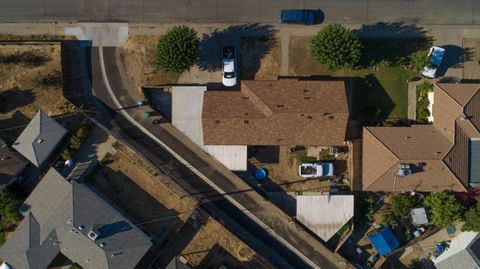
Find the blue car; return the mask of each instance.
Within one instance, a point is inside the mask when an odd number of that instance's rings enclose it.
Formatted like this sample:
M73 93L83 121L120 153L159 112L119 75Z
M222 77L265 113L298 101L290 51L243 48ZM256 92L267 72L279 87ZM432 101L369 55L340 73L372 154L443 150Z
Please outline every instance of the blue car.
M318 22L318 13L320 13L316 10L310 10L297 9L293 10L283 10L281 11L281 15L280 22L282 23L303 24L308 25L312 25Z

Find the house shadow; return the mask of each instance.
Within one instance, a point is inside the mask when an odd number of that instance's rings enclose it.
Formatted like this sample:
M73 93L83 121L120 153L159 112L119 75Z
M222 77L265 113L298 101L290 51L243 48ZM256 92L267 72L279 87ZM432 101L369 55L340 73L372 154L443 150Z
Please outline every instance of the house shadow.
M120 221L112 223L101 225L98 229L99 234L98 239L100 239L108 237L121 232L127 231L132 229L131 225L125 221Z
M279 161L280 147L278 146L249 146L248 149L247 154L248 158L255 157L255 159L261 163L275 164L280 162Z
M437 70L437 75L441 77L445 75L449 68L462 68L464 62L471 60L474 55L473 49L469 48L463 48L459 46L455 45L444 45L440 47L445 48L445 54L443 60L441 64Z
M369 74L363 78L356 78L355 81L356 81L353 92L353 98L351 116L353 120L359 120L365 124L375 124L375 122L380 122L388 118L395 106L395 104L387 93L386 91L373 74Z
M270 40L276 32L273 26L268 24L248 23L249 24L233 25L223 29L215 29L211 34L203 34L199 47L199 54L197 64L201 70L210 71L220 70L222 67L222 46L235 46L237 53L237 61L243 58L240 52L240 39L245 36L256 36L263 40ZM270 51L273 46L272 42L262 42L262 45L257 47L256 54L260 58L256 59L248 59L258 61L258 67L261 57ZM251 71L255 73L256 69Z
M0 95L0 111L4 113L8 113L16 109L30 104L34 102L36 97L35 92L31 89L19 89L18 87L14 87L14 88L3 91Z
M142 229L158 244L170 239L175 230L175 228L181 221L179 217L179 213L172 209L166 207L121 171L116 171L107 166L104 166L99 169L94 169L92 173L86 178L86 183L92 186L101 194L105 196L129 216L131 221ZM129 229L128 223L119 222L102 226L98 229L107 233L117 233L124 229Z
M24 114L19 111L15 111L11 118L8 119L0 120L0 138L5 141L9 145L11 145L21 133L28 124L30 122L30 118L26 117Z

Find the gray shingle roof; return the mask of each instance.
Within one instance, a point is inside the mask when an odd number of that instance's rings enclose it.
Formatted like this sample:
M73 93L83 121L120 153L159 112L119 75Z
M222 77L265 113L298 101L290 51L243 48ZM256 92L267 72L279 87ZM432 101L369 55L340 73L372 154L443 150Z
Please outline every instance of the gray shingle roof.
M14 148L37 167L41 165L49 156L67 132L66 129L42 111L39 111L30 122L14 143L12 147Z
M139 229L105 201L87 187L74 181L70 185L55 169L51 168L23 205L25 218L20 224L13 235L0 250L0 256L15 268L46 268L60 252L71 260L86 268L133 268L145 254L151 246L150 239ZM87 235L92 230L96 232L98 236L94 241Z

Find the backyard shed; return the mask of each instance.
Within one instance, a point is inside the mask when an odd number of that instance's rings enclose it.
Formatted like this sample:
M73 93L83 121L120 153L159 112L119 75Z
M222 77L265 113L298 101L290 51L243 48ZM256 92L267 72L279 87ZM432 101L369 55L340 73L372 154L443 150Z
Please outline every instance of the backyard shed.
M388 254L394 250L399 246L399 243L393 234L390 228L386 227L374 234L367 234L367 236L370 241L375 249L379 254L380 255L384 255Z
M411 210L412 222L418 225L423 225L428 223L428 220L425 208L421 207L422 208L416 208Z

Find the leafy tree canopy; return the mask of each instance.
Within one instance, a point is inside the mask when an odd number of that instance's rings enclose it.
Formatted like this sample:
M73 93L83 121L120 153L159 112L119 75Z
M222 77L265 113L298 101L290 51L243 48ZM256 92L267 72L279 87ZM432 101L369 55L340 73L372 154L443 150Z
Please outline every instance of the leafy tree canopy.
M465 223L462 229L465 231L471 231L480 232L480 197L478 196L474 199L476 199L476 205L468 210L465 214L464 219L465 219Z
M392 210L394 215L399 217L403 219L408 217L414 205L414 197L413 197L407 193L403 193L405 194L398 194L393 196L391 200Z
M312 40L311 45L311 52L313 59L321 64L325 64L330 69L334 70L353 65L357 63L360 59L362 47L360 40L352 31L338 24L330 24L320 31L317 34Z
M446 228L451 226L455 224L455 222L459 220L461 216L461 212L460 211L461 207L459 203L455 199L454 195L443 192L435 192L429 194L425 199L425 205L430 208L430 211L432 219L432 223L436 225L441 228Z
M171 73L179 74L189 69L195 62L197 58L199 49L199 39L195 30L186 26L175 26L170 29L163 35L160 38L157 45L155 55L155 63L158 69Z

